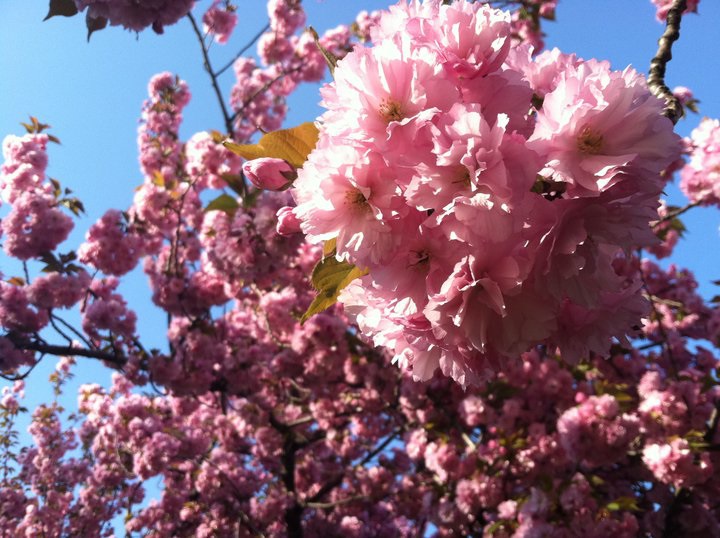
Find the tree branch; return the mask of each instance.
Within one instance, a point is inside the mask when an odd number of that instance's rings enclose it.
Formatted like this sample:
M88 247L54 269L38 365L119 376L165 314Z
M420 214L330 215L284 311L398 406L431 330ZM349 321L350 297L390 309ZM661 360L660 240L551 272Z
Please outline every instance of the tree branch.
M658 42L658 47L655 57L651 60L647 83L650 90L653 94L665 101L664 115L675 124L683 114L682 104L673 94L665 82L666 65L672 58L672 45L680 36L680 26L682 15L687 6L687 0L674 0L673 4L667 15L667 21L665 30Z
M398 427L390 434L378 445L357 464L352 467L362 467L382 451L403 431L403 427ZM332 480L323 485L318 492L304 502L306 506L312 503L316 503L334 488L340 485L345 477L345 473L342 473Z
M210 60L207 47L206 48L204 37L192 13L188 13L187 17L190 21L195 34L200 44L204 62L204 67L211 79L211 82L221 108L226 130L228 135L232 137L233 129L232 120L225 104L224 98L220 89L216 73L213 70Z
M221 68L214 73L217 78L230 68L250 47L254 45L257 41L266 31L270 29L270 24L268 23L265 27L256 34L235 56L231 61L226 64Z
M125 357L115 354L93 349L89 349L78 347L73 345L63 346L44 343L45 342L21 340L10 335L6 335L12 342L15 347L22 350L30 351L57 356L79 356L97 359L113 364L118 369L125 365L127 361Z
M271 80L266 83L259 89L245 100L243 102L240 108L238 108L230 118L233 122L254 100L254 99L271 88L276 83L286 76L300 70L302 66L297 66L281 73Z
M682 207L670 212L658 220L651 223L651 227L655 228L661 224L668 221L673 219L683 214L693 208L701 205L702 201L696 201L688 204Z

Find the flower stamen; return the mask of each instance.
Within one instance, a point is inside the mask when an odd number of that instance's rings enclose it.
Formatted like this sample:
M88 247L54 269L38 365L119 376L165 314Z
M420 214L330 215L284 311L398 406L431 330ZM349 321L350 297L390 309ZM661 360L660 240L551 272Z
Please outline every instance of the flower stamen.
M405 117L400 103L390 98L387 98L381 102L379 109L379 113L384 120L388 123L392 121L400 121Z
M594 155L600 154L603 146L603 135L588 126L585 126L578 136L577 139L577 148L583 153Z

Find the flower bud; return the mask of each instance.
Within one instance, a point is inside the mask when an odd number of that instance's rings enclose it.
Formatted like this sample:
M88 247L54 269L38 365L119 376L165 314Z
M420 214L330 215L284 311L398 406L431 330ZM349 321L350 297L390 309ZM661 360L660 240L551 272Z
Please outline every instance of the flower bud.
M288 163L284 160L275 158L259 158L243 163L243 171L248 180L259 189L264 189L274 191L283 190L288 187L297 176L296 170Z
M300 221L294 212L294 207L284 206L278 210L277 214L278 220L276 230L279 235L287 236L301 231L300 225Z

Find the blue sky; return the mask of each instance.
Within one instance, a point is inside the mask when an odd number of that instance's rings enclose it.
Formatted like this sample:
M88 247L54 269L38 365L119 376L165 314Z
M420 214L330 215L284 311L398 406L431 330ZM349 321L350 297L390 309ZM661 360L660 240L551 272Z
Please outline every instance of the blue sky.
M221 115L202 65L199 46L186 19L167 29L162 37L147 31L138 36L114 27L95 34L87 44L83 17L68 19L57 17L42 23L47 10L47 1L5 0L0 21L0 129L0 136L22 133L19 123L32 115L53 126L52 132L62 140L62 145L51 147L49 173L83 200L87 211L64 248L70 251L78 246L86 229L108 208L128 208L135 188L143 182L137 162L136 137L140 107L146 96L147 82L154 73L169 70L187 80L194 98L186 110L182 134L186 139L198 130L222 129ZM547 44L586 58L608 59L617 70L630 64L645 73L662 30L649 0L559 0L558 22L546 24ZM684 17L682 35L668 69L668 84L689 86L700 100L701 115L681 121L677 132L687 136L702 115L720 118L720 67L716 52L720 1L702 0L699 14ZM709 281L719 278L720 255L719 212L711 209L695 209L685 219L689 229L687 240L679 246L674 261L695 271L706 297L717 293ZM361 8L370 10L388 6L382 1L328 0L304 0L309 22L320 32L339 23L350 23ZM241 0L239 27L228 45L212 47L211 55L216 66L222 65L266 23L265 4L262 0ZM152 307L143 274L132 276L124 287L149 339L148 347L161 347L165 317ZM318 85L308 85L292 97L288 126L312 119L320 113ZM108 381L108 370L82 358L76 370L76 383ZM53 367L50 363L32 376L28 386L45 387L44 376ZM10 277L16 268L0 251L0 271ZM35 389L28 404L32 405L51 396ZM668 188L671 203L685 203L676 188ZM222 81L226 96L232 83L230 71ZM198 2L198 13L210 3Z

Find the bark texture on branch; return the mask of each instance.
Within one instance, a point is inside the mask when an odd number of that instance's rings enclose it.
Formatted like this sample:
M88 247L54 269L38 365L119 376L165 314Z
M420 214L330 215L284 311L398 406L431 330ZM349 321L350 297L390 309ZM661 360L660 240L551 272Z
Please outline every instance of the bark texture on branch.
M687 0L675 0L667 16L667 21L665 30L658 42L658 48L656 54L651 61L647 82L649 88L653 94L665 100L666 104L664 114L675 123L682 117L683 113L682 105L665 83L666 64L672 59L672 45L680 36L680 26L683 13L687 7Z

